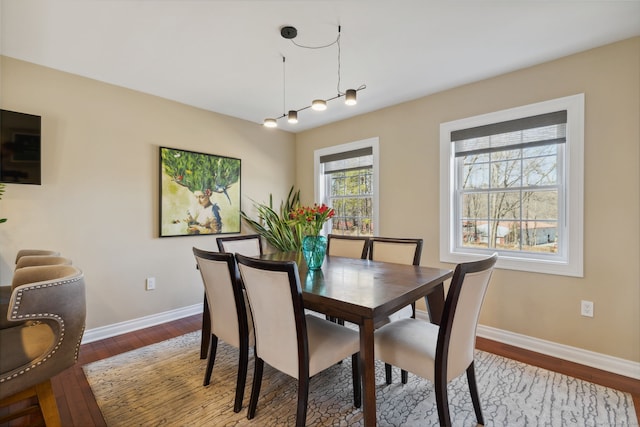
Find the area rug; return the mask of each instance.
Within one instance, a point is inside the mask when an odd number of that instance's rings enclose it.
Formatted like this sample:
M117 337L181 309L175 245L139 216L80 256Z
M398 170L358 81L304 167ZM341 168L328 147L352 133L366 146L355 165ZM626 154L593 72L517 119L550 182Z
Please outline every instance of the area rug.
M236 414L233 410L238 351L223 342L219 343L211 384L205 388L202 384L206 361L199 359L200 332L196 332L86 365L83 368L107 424L115 426L294 426L297 389L297 381L265 365L261 393L255 418L247 421L246 414L252 380L253 358L251 354L243 410ZM638 426L631 395L481 351L476 352L476 372L486 426ZM384 365L378 361L376 368L376 389L378 426L438 426L438 420L432 383L410 374L408 384L402 385L399 380L399 369L394 369L394 383L386 386L384 378ZM363 426L362 411L353 407L350 358L311 379L307 422L308 426ZM449 398L453 426L477 426L465 376L463 375L449 384Z

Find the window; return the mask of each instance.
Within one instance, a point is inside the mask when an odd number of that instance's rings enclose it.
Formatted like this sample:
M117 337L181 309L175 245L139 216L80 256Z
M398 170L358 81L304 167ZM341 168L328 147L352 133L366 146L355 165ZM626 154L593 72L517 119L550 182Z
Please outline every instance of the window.
M583 189L583 133L584 95L577 95L555 100L442 124L441 129L441 260L447 262L462 262L498 251L500 255L498 267L503 268L582 277Z
M371 236L375 234L377 229L378 197L378 138L374 138L322 149L315 151L315 176L316 200L331 206L337 213L326 226L325 233L359 236Z

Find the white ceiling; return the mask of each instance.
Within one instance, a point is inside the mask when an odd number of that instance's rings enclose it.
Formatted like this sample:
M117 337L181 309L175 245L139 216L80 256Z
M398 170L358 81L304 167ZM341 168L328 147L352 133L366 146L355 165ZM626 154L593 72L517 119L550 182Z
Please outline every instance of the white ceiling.
M278 0L0 0L0 52L4 55L170 99L193 106L261 124L264 118L282 115L285 110L304 108L315 98L327 98L337 95L338 53L336 45L322 49L302 49L280 36L280 27L290 24L298 29L297 43L315 47L333 42L341 25L341 91L365 84L367 89L358 92L358 105L347 108L341 100L330 101L325 112L300 111L298 125L289 125L284 118L278 121L280 129L297 132L479 80L627 38L640 35L640 1L514 0L495 1L371 0ZM283 71L282 55L287 58Z

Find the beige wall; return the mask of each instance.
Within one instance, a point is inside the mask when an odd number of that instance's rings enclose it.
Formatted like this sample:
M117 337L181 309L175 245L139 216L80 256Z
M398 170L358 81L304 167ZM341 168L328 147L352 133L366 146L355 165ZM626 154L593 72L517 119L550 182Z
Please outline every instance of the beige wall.
M193 246L214 249L215 236L158 238L159 176L159 145L234 157L242 159L242 208L252 212L251 199L266 202L271 191L276 201L284 198L295 179L295 135L284 132L264 129L256 124L190 107L174 102L0 56L0 108L42 115L43 184L39 186L10 184L0 204L0 217L8 217L8 222L0 226L0 283L10 283L16 251L21 248L46 248L59 250L84 271L86 276L88 309L87 324L89 329L202 303L203 290L191 250ZM147 276L157 277L156 291L144 291L144 283Z
M635 38L443 92L296 135L296 163L310 167L297 169L296 183L307 203L313 195L313 151L319 148L378 136L380 143L380 234L386 236L421 237L425 239L422 265L449 266L439 262L439 123L585 92L585 219L584 278L576 278L502 270L496 271L481 314L481 323L496 328L638 362L640 357L640 38ZM580 303L582 299L594 301L595 318L580 317Z

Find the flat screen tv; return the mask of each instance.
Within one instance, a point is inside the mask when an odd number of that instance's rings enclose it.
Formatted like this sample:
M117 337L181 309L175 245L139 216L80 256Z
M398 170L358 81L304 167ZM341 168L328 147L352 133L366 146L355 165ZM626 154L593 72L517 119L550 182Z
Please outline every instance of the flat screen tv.
M34 184L41 185L41 116L5 110L0 110L0 182L5 183Z

